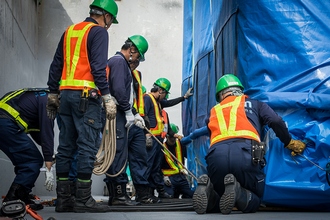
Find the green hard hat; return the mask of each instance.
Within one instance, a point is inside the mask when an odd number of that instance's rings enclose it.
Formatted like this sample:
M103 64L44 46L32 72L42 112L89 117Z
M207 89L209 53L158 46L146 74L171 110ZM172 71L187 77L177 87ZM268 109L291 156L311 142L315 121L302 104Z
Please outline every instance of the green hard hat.
M117 3L113 0L95 0L91 3L90 7L97 7L102 9L110 14L114 17L114 19L112 23L117 24L118 22L116 18L117 17L118 9Z
M179 127L173 123L170 123L171 130L175 133L178 133L179 131Z
M217 102L219 102L219 98L218 96L219 92L220 92L225 89L231 87L240 87L243 91L244 89L244 88L239 79L233 74L224 74L218 81L216 87L216 98Z
M169 93L170 87L171 89L171 84L169 80L165 78L159 78L159 80L158 78L154 84L155 85L156 85L163 89Z
M146 92L146 87L142 85L142 93L145 94Z
M135 45L139 52L140 56L140 61L144 61L145 59L144 53L145 54L147 52L148 48L148 43L147 41L143 36L139 35L134 35L128 38L134 45Z

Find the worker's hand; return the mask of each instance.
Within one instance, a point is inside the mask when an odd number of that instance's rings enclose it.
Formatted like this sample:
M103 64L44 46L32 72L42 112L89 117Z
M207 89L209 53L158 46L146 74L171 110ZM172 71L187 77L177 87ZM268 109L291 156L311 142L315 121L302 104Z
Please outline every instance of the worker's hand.
M291 155L294 156L299 153L299 154L303 152L306 147L306 144L299 140L295 140L291 139L290 143L285 147L291 150L292 150Z
M103 95L102 98L104 103L104 107L106 112L106 117L110 120L112 120L116 118L117 108L115 101L115 98L113 97L109 94L105 95Z
M188 175L188 171L185 169L180 169L180 173L186 175L187 176Z
M193 91L192 93L193 88L192 87L188 89L184 96L185 99L189 99L188 98L193 95Z
M164 184L167 186L171 186L172 185L170 180L169 176L164 176L163 180L164 178Z
M179 139L180 141L183 137L183 136L178 134L174 134L174 137Z
M146 136L146 146L147 148L151 148L153 144L152 136L148 134Z
M48 95L46 107L47 114L48 118L52 119L53 121L55 118L60 105L60 100L59 102L58 94L54 93L49 93Z
M145 122L143 118L141 117L139 113L138 113L134 115L135 120L134 121L135 125L142 129L144 129L145 125Z
M127 128L131 126L133 123L134 125L135 119L135 118L133 114L131 109L126 111L125 112L126 122L125 127Z
M53 171L51 168L50 171L47 167L46 169L46 177L45 184L44 184L46 188L48 191L52 191L53 190L54 182L54 178Z

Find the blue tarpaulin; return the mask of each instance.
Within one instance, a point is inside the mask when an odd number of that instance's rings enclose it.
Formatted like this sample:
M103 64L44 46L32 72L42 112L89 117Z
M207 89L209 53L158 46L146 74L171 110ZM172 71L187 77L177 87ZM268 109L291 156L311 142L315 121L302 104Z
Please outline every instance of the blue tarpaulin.
M330 25L330 1L299 0L184 0L183 75L182 90L186 91L189 86L194 86L194 96L182 104L183 131L188 148L188 168L197 176L207 172L204 158L209 146L209 141L205 121L209 116L210 109L216 104L215 95L216 82L223 74L233 73L239 77L245 88L244 92L251 97L267 103L281 116L286 123L293 138L302 140L307 143L307 147L302 156L291 157L289 152L270 129L265 128L263 138L269 149L266 155L267 164L265 168L266 182L263 204L330 211L330 187L327 182L326 166L330 161Z

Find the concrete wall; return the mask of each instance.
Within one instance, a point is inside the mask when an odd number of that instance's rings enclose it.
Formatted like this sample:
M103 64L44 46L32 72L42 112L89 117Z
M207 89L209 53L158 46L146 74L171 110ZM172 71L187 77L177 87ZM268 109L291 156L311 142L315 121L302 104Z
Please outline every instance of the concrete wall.
M9 91L24 87L46 87L49 67L56 49L59 40L66 27L83 20L88 16L90 0L0 0L0 97ZM109 33L110 40L109 57L119 50L127 37L137 34L143 35L149 41L149 49L146 55L146 61L140 64L139 70L143 73L142 81L148 90L152 87L153 82L160 77L167 77L172 83L170 99L181 95L181 79L182 43L183 0L118 0L117 3L119 8L118 17L119 24L111 26ZM5 195L14 177L13 167L9 159L0 150L0 179L0 195ZM181 129L181 104L167 109L171 122L176 123ZM55 192L48 192L43 188L45 174L41 173L37 181L33 193L44 196L55 196ZM93 176L93 194L103 195L103 176ZM55 147L58 145L58 131L56 127Z

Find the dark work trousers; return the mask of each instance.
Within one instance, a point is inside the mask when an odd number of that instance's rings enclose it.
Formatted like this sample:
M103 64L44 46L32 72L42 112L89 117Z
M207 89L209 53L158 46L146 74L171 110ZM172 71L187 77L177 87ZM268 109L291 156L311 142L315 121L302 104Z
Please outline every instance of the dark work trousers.
M224 192L225 188L224 183L224 178L226 174L230 173L234 175L242 187L252 192L252 198L246 210L241 210L248 212L257 210L261 202L261 198L264 192L265 179L265 175L263 171L263 167L259 165L254 165L252 162L252 158L251 154L252 144L251 140L245 139L232 139L220 142L219 142L210 147L206 159L208 174L212 183L213 183L214 189L218 194L221 197Z
M85 112L79 110L79 105L81 98L81 91L67 90L62 90L61 93L59 114L61 121L59 140L58 152L56 156L56 170L58 178L68 178L72 162L74 160L74 156L77 150L76 160L77 158L77 177L80 179L90 179L93 171L96 154L99 148L98 144L97 144L102 125L101 120L101 99L89 99L87 108Z
M182 194L182 198L192 198L194 191L192 191L186 178L184 174L173 174L175 175L170 175L169 178L171 182L171 186L166 186L165 184L165 189L167 193L173 196L173 198L179 198L179 195Z
M105 182L111 182L115 184L127 184L128 182L128 178L126 172L126 168L127 164L125 165L128 159L128 145L127 147L128 141L127 128L125 127L126 121L125 112L119 109L117 109L116 120L116 154L114 159L110 167L107 172L108 175L114 176L118 174L123 168L124 170L118 176L114 177L110 177L106 175Z
M128 154L130 173L134 184L145 185L149 185L147 173L147 171L148 163L147 165L148 156L146 148L146 140L145 135L143 129L140 128L135 125L132 125L129 130L128 135L128 148L129 152Z
M0 118L0 148L8 157L14 165L14 171L16 175L13 183L20 184L25 188L28 193L30 193L40 173L40 169L43 165L43 158L40 152L37 147L27 134L18 126L16 122L9 118Z
M160 186L164 186L163 173L162 175L161 167L162 161L164 158L163 152L162 151L163 147L153 138L153 142L152 147L148 148L147 147L148 159L147 163L148 165L147 174L149 183L151 188L156 188ZM156 136L158 140L162 143L163 143L163 138L159 137L161 136Z

